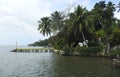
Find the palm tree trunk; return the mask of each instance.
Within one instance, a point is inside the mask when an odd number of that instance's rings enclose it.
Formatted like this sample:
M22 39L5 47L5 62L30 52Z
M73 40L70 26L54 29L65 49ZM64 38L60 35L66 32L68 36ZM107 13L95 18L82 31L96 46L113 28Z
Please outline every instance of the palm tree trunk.
M52 40L54 44L56 44L52 37L51 37L51 33L50 36Z
M116 56L119 60L120 56L118 53Z
M57 44L51 36L51 33L50 36L52 40L53 44L55 44L56 47L57 45ZM58 54L59 52L61 50L58 50Z
M85 45L88 49L88 46L84 35L83 31L81 31L83 39L85 43Z
M108 41L107 46L107 55L110 51L110 43Z
M105 49L105 45L103 45L103 56L105 56L105 51L106 53Z
M101 43L101 37L98 37L98 41L100 45Z
M107 41L107 54L109 54L110 50L110 45L109 40L109 36L106 38L108 38Z

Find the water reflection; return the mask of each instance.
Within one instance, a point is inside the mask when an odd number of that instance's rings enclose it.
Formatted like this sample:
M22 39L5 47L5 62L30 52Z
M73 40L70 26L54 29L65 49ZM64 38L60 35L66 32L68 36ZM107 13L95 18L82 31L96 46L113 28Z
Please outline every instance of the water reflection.
M111 64L112 64L111 61L111 60L106 59L102 58L98 58L82 57L65 57L54 54L52 54L52 56L48 58L46 58L42 60L40 59L38 62L38 66L40 66L36 68L36 71L37 77L119 77L120 75L120 69L114 69Z

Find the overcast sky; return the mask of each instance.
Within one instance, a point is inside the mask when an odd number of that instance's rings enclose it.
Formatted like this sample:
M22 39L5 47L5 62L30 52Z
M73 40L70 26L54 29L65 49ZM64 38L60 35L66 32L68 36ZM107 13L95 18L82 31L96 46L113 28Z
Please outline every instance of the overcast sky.
M33 42L38 41L38 40L48 38L41 35L37 30L38 26L37 20L38 21L41 17L48 16L56 10L60 11L65 10L68 6L73 4L75 5L79 4L86 7L86 8L90 10L96 2L99 2L99 0L0 0L0 45L15 45L15 44L17 41L19 45L26 45ZM109 0L115 3L118 3L119 0ZM120 18L120 14L118 14L114 15L118 18Z

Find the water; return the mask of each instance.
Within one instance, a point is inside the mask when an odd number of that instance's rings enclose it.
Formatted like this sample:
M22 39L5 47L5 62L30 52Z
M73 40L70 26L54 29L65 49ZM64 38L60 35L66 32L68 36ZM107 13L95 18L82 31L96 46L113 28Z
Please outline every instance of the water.
M0 46L0 77L120 77L120 68L113 68L111 64L112 64L112 61L108 59L101 58L87 57L68 57L60 56L56 54L50 53L21 53L9 52L10 50L14 48L15 47L5 46Z

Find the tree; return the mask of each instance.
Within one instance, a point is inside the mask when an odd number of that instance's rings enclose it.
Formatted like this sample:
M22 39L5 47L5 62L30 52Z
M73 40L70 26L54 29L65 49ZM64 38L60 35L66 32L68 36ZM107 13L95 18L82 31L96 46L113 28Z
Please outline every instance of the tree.
M70 38L71 36L70 40L71 38L74 40L71 40L75 43L71 43L74 45L72 46L75 46L79 43L81 38L80 35L81 35L83 40L86 44L85 43L86 47L88 47L84 33L85 29L86 31L87 25L87 10L86 9L81 7L81 6L78 5L74 12L70 14L70 18L69 19L70 23L67 25L69 25L68 30Z
M92 9L92 13L94 16L94 26L96 31L102 29L104 25L103 26L104 23L104 18L105 18L104 14L105 16L104 12L105 6L106 8L105 1L100 1L100 2L95 4L94 8Z
M114 13L116 9L114 4L111 2L105 3L105 1L101 1L97 3L96 3L94 7L91 11L89 11L85 8L84 8L79 5L75 8L73 12L69 13L65 19L65 16L61 13L63 12L56 11L52 13L50 17L43 17L39 22L39 26L38 30L45 36L46 35L51 35L52 32L56 32L56 35L51 36L49 39L51 40L51 44L54 46L59 49L63 49L65 46L65 44L68 48L68 45L71 49L71 50L75 48L78 44L80 42L85 42L85 46L88 47L89 44L89 46L90 48L90 43L87 45L87 41L85 40L89 40L92 44L92 42L96 42L104 46L106 50L106 54L107 53L110 51L111 43L116 40L113 39L116 39L118 43L119 41L119 29L117 30L118 29L120 24L118 19L114 17ZM120 5L120 3L119 3L117 7L119 7ZM116 26L118 27L115 27Z
M44 17L42 18L38 21L39 25L38 29L40 32L41 33L45 36L45 35L49 36L47 35L51 35L52 30L51 23L51 19L48 17Z
M95 16L96 17L94 21L95 23L95 27L96 31L100 32L99 33L103 33L103 31L106 36L103 36L106 38L101 40L105 40L104 41L103 43L107 45L107 54L110 50L110 37L112 33L112 23L115 22L114 13L115 9L115 5L111 2L108 2L108 4L105 4L105 1L100 1L100 2L95 4L93 11ZM104 37L102 36L100 36L100 38ZM100 31L103 30L102 32ZM101 35L103 34L99 34Z
M117 8L119 9L118 12L120 12L120 3L119 1Z
M64 26L64 17L65 17L62 13L62 12L55 11L55 12L51 14L51 17L53 30L54 31L56 32L57 30L58 32L62 31L62 30Z
M107 49L107 53L111 52L110 51L110 38L112 37L110 37L112 33L112 25L113 27L112 23L115 22L114 13L114 12L116 9L115 8L115 4L111 3L113 2L108 2L107 7L106 5L105 18L104 23L105 21L104 29L107 35L106 37L107 41L106 39Z
M119 41L120 37L120 20L117 20L117 22L113 23L114 25L112 28L112 34L110 39L111 41L110 40L111 46L112 47L119 45L120 45L120 39Z

